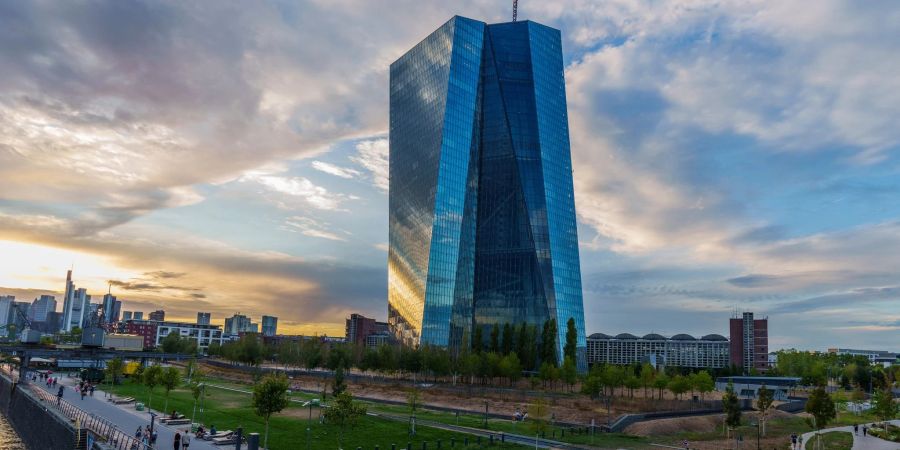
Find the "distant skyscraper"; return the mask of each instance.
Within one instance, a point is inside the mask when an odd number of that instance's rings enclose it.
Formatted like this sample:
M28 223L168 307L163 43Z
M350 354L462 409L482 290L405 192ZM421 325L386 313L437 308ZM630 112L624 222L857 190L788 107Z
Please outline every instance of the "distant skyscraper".
M278 317L263 315L261 320L262 332L263 336L271 337L276 335L277 331L277 325Z
M584 367L585 340L582 295L560 31L529 21L487 25L478 21L455 16L390 66L389 322L395 335L407 344L455 346L472 337L474 327L481 327L485 340L494 325L529 323L539 327L550 318L556 320L558 353L561 360L567 321L574 318L578 335L577 350L580 367Z
M235 314L230 318L226 318L223 332L226 334L234 335L242 333L253 332L258 332L258 325L251 322L250 318L241 314Z
M74 327L84 328L84 324L90 320L90 315L91 311L90 306L90 296L86 294L86 289L82 288L78 288L73 290L67 305L67 309L64 313L67 319L64 325L64 331L71 331ZM67 280L67 283L72 280Z
M72 278L72 270L68 270L67 273L65 288L64 292L62 317L63 321L61 326L64 331L71 331L71 326L70 328L72 304L74 302L75 288Z
M35 322L45 322L49 319L47 317L50 312L55 312L57 303L54 296L48 295L42 295L33 301L29 313L29 319Z
M155 310L157 311L150 312L149 315L149 320L160 321L164 321L165 319L165 311L163 310Z
M132 316L133 320L143 320L143 312L139 311L134 311Z
M12 311L12 306L15 301L15 296L7 295L5 296L0 296L0 326L8 324L10 315Z
M768 372L768 324L767 317L762 319L754 319L754 312L744 312L741 317L734 317L729 320L730 338L730 357L732 365L743 368L745 375L753 371L760 373Z
M104 323L113 323L118 321L118 316L117 305L119 303L116 297L109 293L104 295L102 302L102 309L103 313Z
M133 318L133 312L131 311L123 311L122 314L122 321L132 320Z
M204 325L208 325L210 324L211 314L207 312L198 312L197 315L197 324Z

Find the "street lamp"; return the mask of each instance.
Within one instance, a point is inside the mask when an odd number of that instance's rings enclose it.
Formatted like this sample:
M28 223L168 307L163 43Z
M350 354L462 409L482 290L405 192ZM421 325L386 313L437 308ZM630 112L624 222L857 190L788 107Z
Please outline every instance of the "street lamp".
M309 408L309 412L307 428L307 450L311 449L310 448L311 442L311 416L312 406L320 406L319 399L313 399L306 403Z
M755 426L757 430L757 450L760 450L760 425L761 425L759 420L750 423L751 426Z

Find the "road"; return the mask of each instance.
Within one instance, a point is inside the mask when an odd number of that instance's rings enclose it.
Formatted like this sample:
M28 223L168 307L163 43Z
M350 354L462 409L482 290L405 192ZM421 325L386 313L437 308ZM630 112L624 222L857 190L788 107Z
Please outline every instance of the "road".
M863 436L862 427L860 423L859 433L854 438L852 450L900 450L900 444L888 441L871 436ZM853 426L844 426L825 429L821 430L821 434L829 432L838 431L848 432L853 434ZM815 439L815 432L810 432L802 435L803 443L808 443ZM891 423L900 427L900 420L892 420Z

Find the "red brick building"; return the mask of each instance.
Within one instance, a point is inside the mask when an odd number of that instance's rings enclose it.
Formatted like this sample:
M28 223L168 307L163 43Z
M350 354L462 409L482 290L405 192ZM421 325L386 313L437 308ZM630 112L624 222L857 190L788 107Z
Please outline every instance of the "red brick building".
M157 328L158 324L154 321L134 320L129 320L124 322L121 332L128 334L141 335L144 340L144 349L151 349L156 347Z
M730 338L730 360L732 365L742 368L745 373L749 374L751 370L761 374L768 371L768 318L755 319L753 312L744 312L741 317L732 317L729 322Z

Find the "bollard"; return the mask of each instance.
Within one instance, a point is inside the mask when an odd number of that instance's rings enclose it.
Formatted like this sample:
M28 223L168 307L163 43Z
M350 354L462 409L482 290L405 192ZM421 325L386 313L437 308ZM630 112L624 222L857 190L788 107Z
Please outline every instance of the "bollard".
M464 446L467 447L469 446L469 439L466 435L466 437L464 437Z
M362 447L360 446L358 446L356 450L362 450Z
M427 441L423 441L422 444L422 450L427 450Z
M439 438L437 441L437 449L440 450L442 447L442 442Z
M235 433L236 439L235 450L241 450L242 448L243 435L243 431L242 427L238 427Z
M396 444L391 444L391 450L396 450Z
M374 450L379 450L379 446L377 445L375 445Z
M451 437L450 442L451 448L454 448L455 444L455 438Z
M477 444L480 448L481 444L481 438L480 434L477 438Z
M501 433L500 437L501 443L505 443L505 434L503 433Z
M412 447L411 442L408 442L406 448L408 450L412 450Z
M247 450L259 450L259 441L260 441L258 433L250 433L247 438Z
M494 436L495 435L491 434L489 436L489 445L493 446L494 442Z

